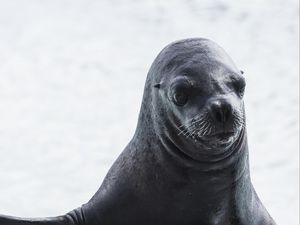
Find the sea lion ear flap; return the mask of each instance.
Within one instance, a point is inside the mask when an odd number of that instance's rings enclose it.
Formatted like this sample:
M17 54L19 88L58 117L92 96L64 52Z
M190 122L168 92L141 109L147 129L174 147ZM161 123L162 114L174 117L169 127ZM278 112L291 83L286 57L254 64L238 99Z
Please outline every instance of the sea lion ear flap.
M153 87L159 89L161 85L160 83L156 83L158 84L153 85Z
M243 69L242 71L241 69L240 72L243 76L244 72Z

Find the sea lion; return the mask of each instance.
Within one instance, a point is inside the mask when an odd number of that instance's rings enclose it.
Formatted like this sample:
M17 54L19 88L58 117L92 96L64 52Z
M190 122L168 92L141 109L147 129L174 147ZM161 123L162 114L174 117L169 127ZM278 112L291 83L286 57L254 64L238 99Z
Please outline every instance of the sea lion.
M245 79L225 51L212 41L200 38L182 40L172 43L163 49L152 64L147 77L137 128L132 139L110 169L99 190L88 203L66 215L54 218L30 220L1 216L0 225L135 225L276 225L266 210L259 199L251 183L250 176L243 96L245 87Z

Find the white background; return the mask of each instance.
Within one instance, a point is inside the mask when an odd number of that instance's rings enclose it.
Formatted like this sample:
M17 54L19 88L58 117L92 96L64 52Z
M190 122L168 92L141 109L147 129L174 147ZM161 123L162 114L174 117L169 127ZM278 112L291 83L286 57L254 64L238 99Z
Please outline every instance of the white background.
M250 150L252 180L261 199L279 225L298 225L299 171L298 156L299 140L298 136L299 126L299 66L299 32L298 28L299 8L297 0L243 0L239 1L211 0L182 0L166 1L109 0L105 1L81 0L0 0L0 214L31 217L52 216L64 213L85 203L98 189L107 171L134 133L147 71L158 52L171 41L189 37L207 37L219 43L245 73L247 84L245 99Z

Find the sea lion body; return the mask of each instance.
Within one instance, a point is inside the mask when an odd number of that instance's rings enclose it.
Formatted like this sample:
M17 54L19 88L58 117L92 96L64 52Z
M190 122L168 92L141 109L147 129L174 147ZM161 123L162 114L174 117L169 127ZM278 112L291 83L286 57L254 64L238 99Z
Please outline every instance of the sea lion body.
M243 101L242 100L245 82L243 77L230 58L220 47L206 39L196 38L177 41L167 46L156 58L149 71L146 82L137 128L133 138L111 168L99 190L89 202L78 209L64 216L36 221L0 217L0 225L25 225L29 224L40 225L195 225L276 225L269 215L257 196L250 179L248 152Z

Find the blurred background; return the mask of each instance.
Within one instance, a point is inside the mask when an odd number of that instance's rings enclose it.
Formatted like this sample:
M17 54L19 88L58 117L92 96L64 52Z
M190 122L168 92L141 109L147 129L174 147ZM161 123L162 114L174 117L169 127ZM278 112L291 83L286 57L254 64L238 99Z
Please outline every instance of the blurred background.
M135 0L50 0L0 0L0 214L30 217L53 216L67 212L88 201L97 190L111 165L131 138L135 130L146 74L153 60L163 47L174 40L191 37L205 37L214 40L229 53L240 69L244 70L247 83L245 99L252 179L259 196L279 225L297 225L299 214L299 19L299 4L297 0L244 0L240 1L206 0L139 1Z

